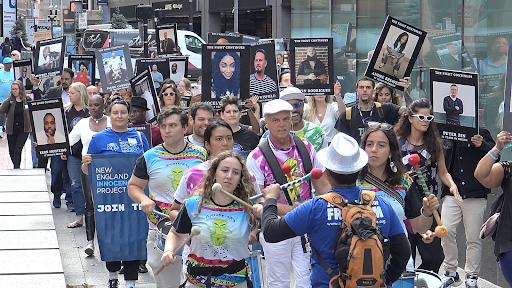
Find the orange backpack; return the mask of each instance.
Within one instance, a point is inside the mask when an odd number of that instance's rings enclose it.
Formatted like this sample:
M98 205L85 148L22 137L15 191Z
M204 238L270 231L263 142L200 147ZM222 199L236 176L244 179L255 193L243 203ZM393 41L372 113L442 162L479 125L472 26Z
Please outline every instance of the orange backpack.
M342 196L337 193L330 193L320 196L322 198L340 209L342 213L341 234L335 245L335 257L338 263L338 269L339 273L335 274L327 265L315 248L313 249L321 266L330 274L331 279L328 287L332 288L386 287L384 280L384 253L382 245L383 239L380 228L377 225L377 217L371 206L375 198L375 193L371 191L363 190L360 196L361 200L360 203L352 202L347 202Z

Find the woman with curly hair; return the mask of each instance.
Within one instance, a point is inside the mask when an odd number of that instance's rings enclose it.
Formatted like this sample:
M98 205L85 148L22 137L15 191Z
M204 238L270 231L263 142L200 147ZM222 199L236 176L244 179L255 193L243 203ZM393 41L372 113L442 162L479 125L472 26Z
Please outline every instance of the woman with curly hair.
M180 95L181 95L176 85L174 84L163 84L160 90L160 92L158 96L159 101L160 109L162 109L167 106L174 105L180 107L182 106L180 100Z
M213 57L212 62L212 98L221 98L228 95L239 97L240 95L240 55L236 52L216 52Z
M423 98L415 101L410 105L402 115L397 125L396 130L399 141L402 157L406 158L412 154L418 154L420 158L420 164L422 173L430 193L437 196L438 192L438 176L456 198L460 199L457 187L447 170L445 162L443 145L435 123L433 122L432 107L427 99ZM424 243L424 237L416 233L409 235L412 251L419 250L423 264L418 268L438 272L441 265L444 259L444 254L441 245L440 238L436 238L430 243ZM409 165L405 165L408 170L413 171L413 168ZM416 182L418 177L414 177ZM433 232L435 227L431 227Z
M402 98L396 91L396 90L391 87L390 87L383 83L380 82L375 85L373 97L374 102L387 103L392 103L397 105L402 106Z
M191 239L188 260L189 264L186 273L186 287L205 287L210 288L230 287L243 288L248 287L250 269L245 259L249 257L248 247L250 230L258 228L257 220L250 210L223 193L213 193L212 188L214 183L222 184L222 189L248 202L250 197L256 193L252 180L244 159L237 153L232 151L225 151L210 161L210 165L204 177L204 184L199 192L199 196L191 197L185 201L167 237L162 262L163 266L174 265L175 258L172 254L191 231L193 226L201 227L201 233Z

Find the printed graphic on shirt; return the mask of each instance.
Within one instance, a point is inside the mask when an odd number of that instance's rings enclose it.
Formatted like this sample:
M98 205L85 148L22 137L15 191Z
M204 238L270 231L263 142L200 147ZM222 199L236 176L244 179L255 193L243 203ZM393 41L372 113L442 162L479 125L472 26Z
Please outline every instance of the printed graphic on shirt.
M338 208L332 204L331 203L327 203L327 221L326 225L329 226L337 226L341 225L342 217L342 212L340 208ZM387 223L385 217L384 219L384 214L381 207L380 206L378 200L375 200L371 205L373 210L376 215L377 219L377 225L384 225Z
M137 141L137 139L133 138L128 138L127 141L120 140L118 145L117 143L113 142L107 144L107 150L124 153L134 153L138 151L139 149Z
M298 164L299 164L297 160L293 158L288 158L284 163L285 165L289 165L291 168L291 178L289 177L290 175L285 175L287 180L287 182L291 182L295 180L299 179L305 176L303 172L298 169L297 170ZM294 186L300 194L300 183L299 183L289 187L288 186L287 192L292 202L297 200L298 199L297 195L294 191Z

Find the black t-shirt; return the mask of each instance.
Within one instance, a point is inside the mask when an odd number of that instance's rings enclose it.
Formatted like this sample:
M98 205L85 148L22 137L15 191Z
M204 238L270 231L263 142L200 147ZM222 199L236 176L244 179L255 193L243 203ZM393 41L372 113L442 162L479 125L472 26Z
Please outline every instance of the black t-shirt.
M365 131L365 126L368 121L373 121L381 123L387 123L393 125L399 120L399 112L400 106L392 103L381 103L381 107L377 108L375 104L371 111L361 112L357 106L351 108L351 120L346 120L346 111L343 111L340 115L335 126L336 129L341 132L351 136L359 142ZM362 122L364 118L366 122Z
M76 110L74 106L72 106L69 111L66 112L66 122L68 129L68 133L70 133L75 125L82 119L90 116L88 110L83 109L79 111ZM82 157L82 148L83 146L81 141L79 141L71 147L71 155L80 158Z
M251 151L256 148L259 143L259 138L257 134L252 130L248 129L248 126L241 124L240 125L241 128L238 131L233 133L234 142L240 145L243 151Z
M14 117L13 128L13 134L22 133L24 132L24 106L23 102L17 102L15 101Z

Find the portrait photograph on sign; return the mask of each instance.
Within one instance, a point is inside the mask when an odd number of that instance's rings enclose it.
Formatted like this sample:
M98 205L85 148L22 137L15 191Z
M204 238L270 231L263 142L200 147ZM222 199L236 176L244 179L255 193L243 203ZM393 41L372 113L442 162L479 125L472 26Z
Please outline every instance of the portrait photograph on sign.
M75 74L74 82L78 82L82 83L87 86L94 84L95 78L95 65L96 63L94 55L80 54L82 55L68 55L68 68L71 68Z
M259 96L259 103L267 102L274 99L278 98L278 78L276 64L276 57L274 40L267 41L263 41L256 44L252 44L250 49L251 59L251 72L249 80L250 84L250 88L249 92L251 96L255 95Z
M24 84L25 88L27 91L31 91L33 89L33 85L30 80L31 79L32 71L32 59L25 59L21 60L17 60L13 62L14 72L15 79L19 80Z
M333 94L333 42L332 38L296 38L290 40L290 68L292 85L302 90L305 95L318 95Z
M409 76L413 68L426 36L426 32L389 16L388 16L375 49L372 57L366 69L365 76L369 77L378 82L381 82L393 88L403 91L403 87L398 85L398 80Z
M65 42L66 37L53 38L55 39L44 40L37 42L36 47L34 54L34 62L35 60L34 69L34 73L36 77L41 78L50 77L62 74L63 66L64 62Z
M38 158L69 154L69 144L65 119L64 111L61 98L49 99L33 101L28 103L32 126L33 128L33 135L35 135L36 149L36 154Z
M431 101L430 96L430 67L415 67L412 71L410 76L410 80L411 84L409 88L409 94L413 101L421 98L425 98Z
M167 25L157 26L156 31L158 47L158 55L171 55L177 53L177 37L176 24L171 24Z
M250 63L250 46L241 44L235 45L203 45L202 56L202 101L214 101L218 102L222 98L229 95L237 97L245 101L249 96L249 83L250 69L241 69L241 67L249 67Z
M147 103L146 121L150 123L154 123L158 114L160 110L158 99L154 85L152 75L149 69L144 70L130 80L131 88L133 93L133 97L141 97L145 99Z
M129 51L128 44L120 46L110 47L97 49L95 52L103 90L105 92L110 92L117 90L130 88L130 79L133 78L133 71L131 59Z
M169 60L169 67L170 71L169 78L177 83L183 78L186 78L186 76L188 72L188 57L180 56L175 56L168 58Z
M427 38L436 54L440 63L440 65L443 69L464 71L471 72L477 72L477 68L473 59L466 50L462 44L461 33L455 33L453 34L449 34L433 36Z
M434 121L437 123L442 139L465 141L470 141L471 137L478 133L478 123L479 119L478 114L478 74L458 71L437 69L430 69L430 83L432 94L432 102Z
M145 70L150 69L153 77L154 83L155 88L158 94L164 80L169 78L170 71L168 58L144 58L140 59L136 59L136 65L135 63L136 71L136 75Z

